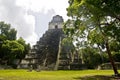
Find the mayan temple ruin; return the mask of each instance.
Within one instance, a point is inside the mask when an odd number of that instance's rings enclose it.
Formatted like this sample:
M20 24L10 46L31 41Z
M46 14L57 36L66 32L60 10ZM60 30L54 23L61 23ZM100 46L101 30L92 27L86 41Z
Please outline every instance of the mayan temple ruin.
M36 69L51 70L68 69L80 69L80 67L78 66L82 65L78 63L81 63L81 59L79 59L79 56L77 52L75 50L74 53L68 53L70 52L66 50L66 48L61 45L61 42L64 37L65 39L65 36L62 30L63 26L63 24L64 20L63 20L62 16L56 15L57 16L53 16L52 20L49 23L48 29L39 40L40 41L37 41L36 45L33 46L33 49L30 50L29 54L26 55L24 59L23 59L18 67L19 68L29 68Z

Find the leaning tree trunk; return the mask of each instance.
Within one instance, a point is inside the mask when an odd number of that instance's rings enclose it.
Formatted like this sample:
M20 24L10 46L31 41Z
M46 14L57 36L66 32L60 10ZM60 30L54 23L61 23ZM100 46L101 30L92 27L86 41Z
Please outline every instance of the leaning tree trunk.
M99 28L103 36L104 36L105 44L107 52L108 55L113 69L115 76L120 76L120 75L117 70L117 68L115 64L115 62L112 56L108 42L108 37L107 39L106 35L102 30L99 24ZM100 21L99 20L99 22L100 22Z
M117 68L115 64L115 62L111 54L110 48L108 44L108 40L106 40L106 43L105 43L107 51L111 64L114 71L115 76L120 76L120 75L117 70Z

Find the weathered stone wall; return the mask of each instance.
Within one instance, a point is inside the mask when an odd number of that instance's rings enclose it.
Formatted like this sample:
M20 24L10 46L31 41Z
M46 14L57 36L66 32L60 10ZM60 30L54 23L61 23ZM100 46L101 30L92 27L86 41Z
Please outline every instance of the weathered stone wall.
M63 21L64 23L62 16L57 15L53 17L51 21L50 23L49 21L49 29L56 29L54 28L62 29L63 27Z
M64 23L50 23L49 25L49 29L51 29L60 28L58 29L62 28L63 24Z
M56 63L57 54L58 52L58 48L60 37L64 37L62 36L64 35L62 29L50 29L47 31L46 32L43 36L44 37L41 37L39 41L37 43L38 46L37 53L39 56L38 56L40 64L40 65L47 66L51 65Z

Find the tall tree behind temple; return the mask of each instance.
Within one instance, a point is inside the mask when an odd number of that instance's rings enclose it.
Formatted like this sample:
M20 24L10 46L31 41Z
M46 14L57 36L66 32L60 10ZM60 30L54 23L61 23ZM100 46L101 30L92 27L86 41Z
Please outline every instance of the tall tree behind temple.
M86 37L87 42L90 46L91 45L97 44L101 49L106 48L106 52L107 52L110 59L111 63L112 64L115 75L119 75L119 74L115 66L114 61L112 57L111 52L109 45L109 43L111 39L116 39L114 40L120 41L120 37L119 39L120 33L120 3L119 5L120 1L118 0L94 0L69 0L69 7L67 9L68 13L69 14L67 15L72 17L72 20L68 20L65 24L65 27L68 32L72 34L69 35L73 35L76 36L80 38L82 38ZM70 27L72 23L72 28L70 29L68 29L69 25Z

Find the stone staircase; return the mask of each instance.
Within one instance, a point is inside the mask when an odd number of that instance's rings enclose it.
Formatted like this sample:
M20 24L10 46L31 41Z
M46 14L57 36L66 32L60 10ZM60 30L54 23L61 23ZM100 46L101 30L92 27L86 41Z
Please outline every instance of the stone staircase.
M52 65L52 67L54 63L54 66L56 61L57 56L59 43L60 37L62 37L64 34L62 30L63 29L49 29L49 30L44 33L46 34L43 34L43 35L37 43L36 45L37 47L36 53L38 56L37 55L39 63L39 64L44 67L48 68L49 67L50 68L49 66ZM51 69L54 69L54 67L51 68Z

